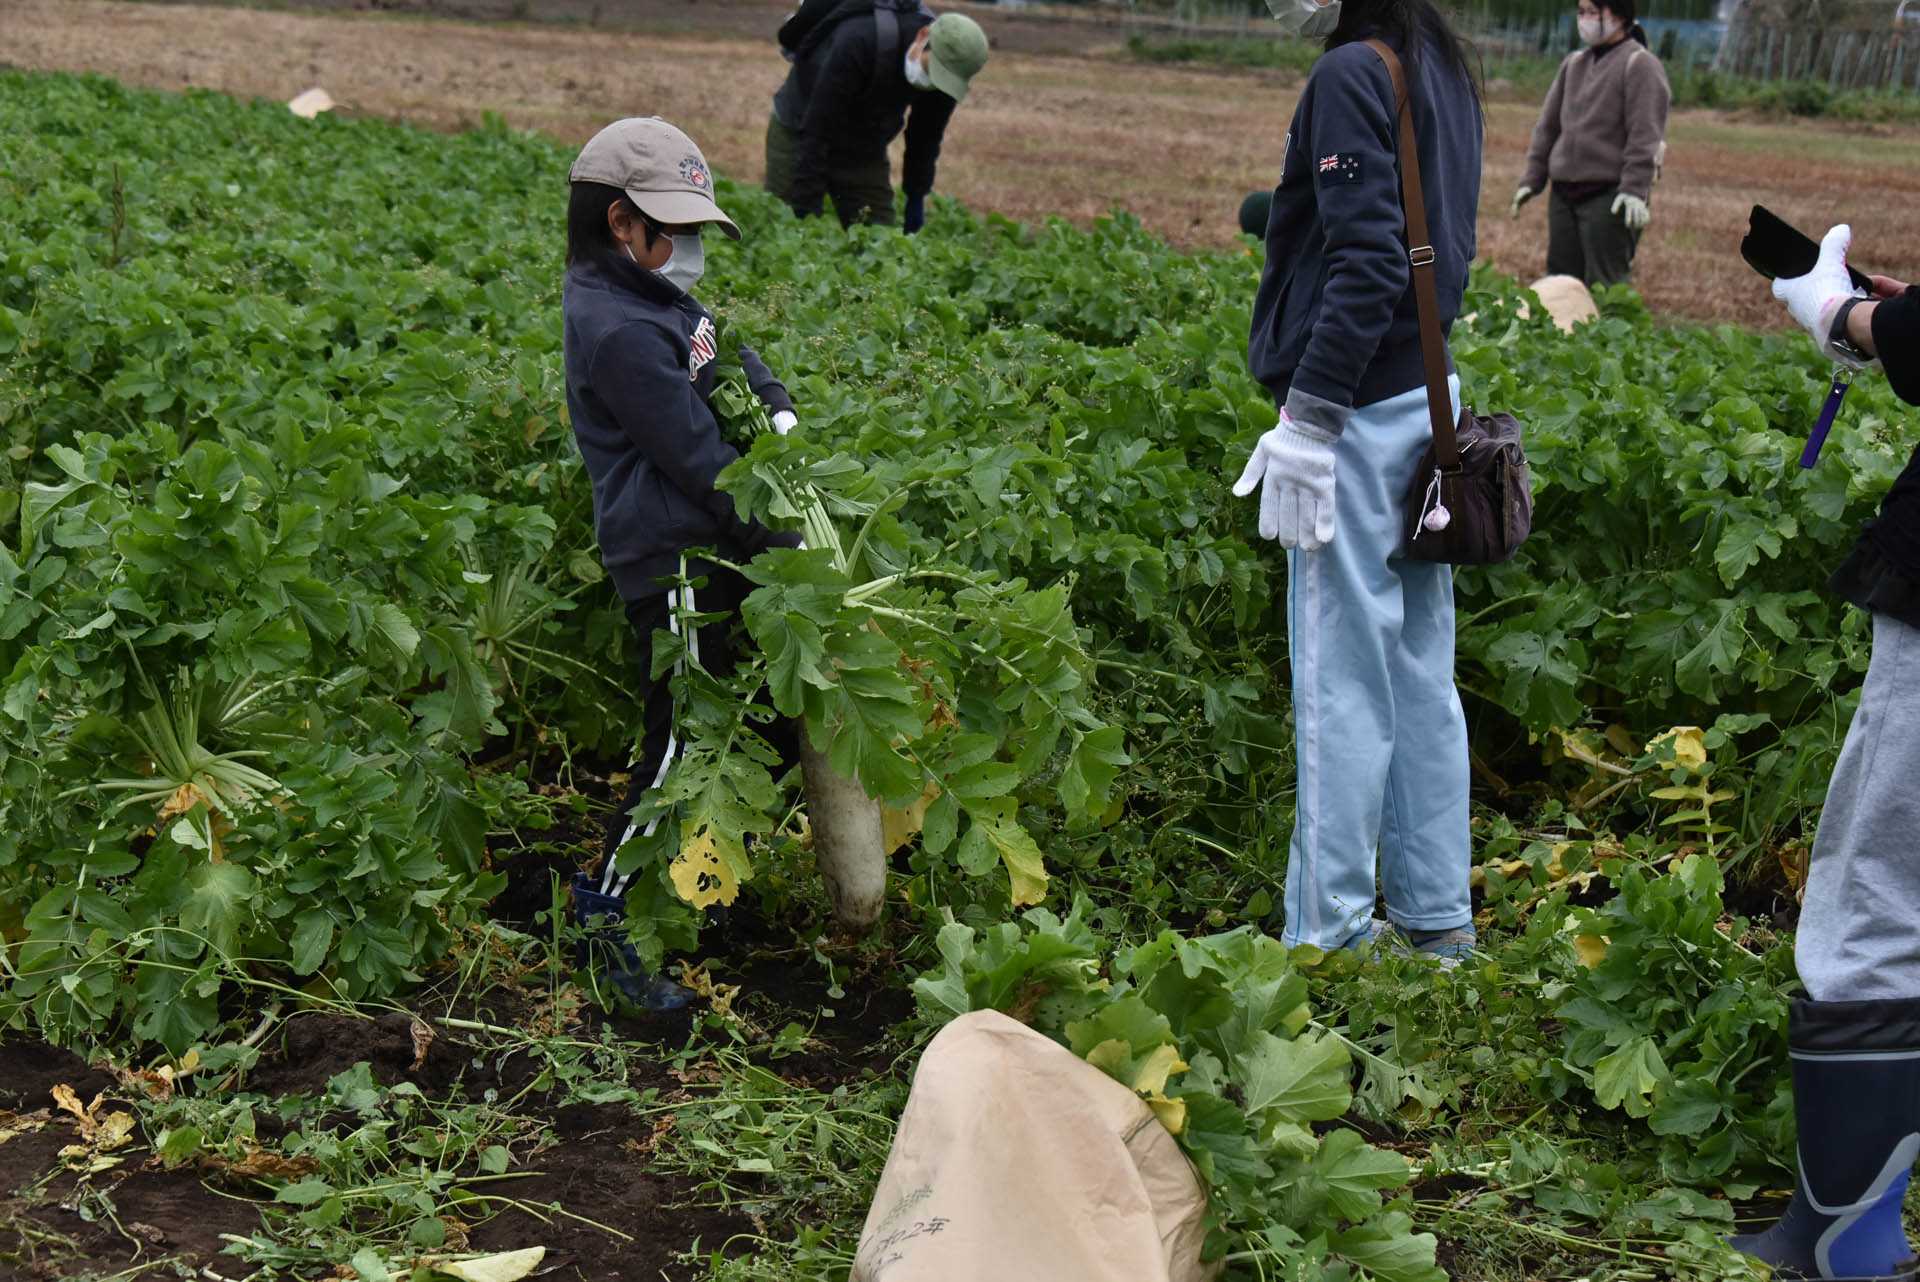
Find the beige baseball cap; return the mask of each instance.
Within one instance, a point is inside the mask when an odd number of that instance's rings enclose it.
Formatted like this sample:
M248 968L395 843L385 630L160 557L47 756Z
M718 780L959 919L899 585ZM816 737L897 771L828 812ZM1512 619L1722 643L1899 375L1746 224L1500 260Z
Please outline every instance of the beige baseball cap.
M739 227L714 203L711 173L700 150L684 132L659 117L621 119L600 130L582 149L570 169L570 182L595 182L621 189L646 216L665 225L716 223L731 239L740 240Z

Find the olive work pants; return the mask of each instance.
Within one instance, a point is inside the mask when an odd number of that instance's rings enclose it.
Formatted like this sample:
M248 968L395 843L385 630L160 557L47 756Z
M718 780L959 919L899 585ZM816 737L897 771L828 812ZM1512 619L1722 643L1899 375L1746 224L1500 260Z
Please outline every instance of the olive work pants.
M1579 202L1567 199L1556 184L1549 192L1549 244L1546 270L1549 275L1571 275L1591 285L1620 283L1629 280L1640 233L1628 229L1621 217L1610 210L1619 193L1613 189Z
M831 163L828 175L828 193L844 228L860 222L889 227L895 225L894 196L887 154L883 147L872 157L855 164ZM766 190L791 204L797 135L770 114L765 143Z

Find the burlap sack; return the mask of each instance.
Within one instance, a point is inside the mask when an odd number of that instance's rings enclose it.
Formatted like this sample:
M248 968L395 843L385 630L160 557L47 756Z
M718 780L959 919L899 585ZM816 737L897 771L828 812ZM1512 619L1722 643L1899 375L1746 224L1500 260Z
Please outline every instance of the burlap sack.
M915 1073L914 1084L860 1240L852 1282L1208 1282L1218 1271L1200 1264L1207 1195L1177 1142L1133 1092L1039 1033L998 1012L981 1010L954 1020L931 1041Z

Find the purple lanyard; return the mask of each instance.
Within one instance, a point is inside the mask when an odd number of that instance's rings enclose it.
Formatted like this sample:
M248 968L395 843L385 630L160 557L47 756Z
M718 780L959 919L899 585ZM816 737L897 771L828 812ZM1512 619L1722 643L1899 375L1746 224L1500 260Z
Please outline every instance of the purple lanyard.
M1853 371L1844 366L1836 366L1833 382L1821 412L1814 426L1801 456L1800 465L1801 469L1810 469L1815 466L1826 439L1845 398L1853 376Z

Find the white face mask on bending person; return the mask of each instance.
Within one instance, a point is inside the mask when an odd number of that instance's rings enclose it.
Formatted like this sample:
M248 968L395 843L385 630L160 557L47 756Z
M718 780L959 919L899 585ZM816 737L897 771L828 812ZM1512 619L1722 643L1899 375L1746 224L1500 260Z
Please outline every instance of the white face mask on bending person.
M704 275L704 248L701 236L696 234L667 236L672 248L668 261L660 267L652 269L654 273L685 293L689 293ZM638 261L629 244L623 246L629 258L638 266Z
M917 89L933 89L933 82L925 62L916 59L910 50L904 57L904 74L909 85Z
M1288 35L1310 38L1324 37L1332 33L1338 25L1342 0L1267 0L1269 10Z

